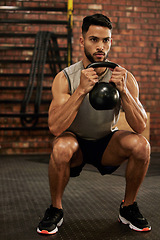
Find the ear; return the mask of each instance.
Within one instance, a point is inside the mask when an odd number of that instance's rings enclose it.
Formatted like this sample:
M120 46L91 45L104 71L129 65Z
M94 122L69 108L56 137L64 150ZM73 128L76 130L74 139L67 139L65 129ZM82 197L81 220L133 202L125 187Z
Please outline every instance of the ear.
M84 39L82 35L81 35L80 40L80 44L82 48L84 45Z
M109 50L110 51L112 44L112 38L111 38Z

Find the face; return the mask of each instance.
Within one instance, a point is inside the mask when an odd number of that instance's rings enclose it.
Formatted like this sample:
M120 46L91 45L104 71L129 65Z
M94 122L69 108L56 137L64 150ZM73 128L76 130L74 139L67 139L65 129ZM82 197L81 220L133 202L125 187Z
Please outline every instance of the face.
M90 62L105 61L106 59L111 46L112 39L111 38L111 31L109 28L100 26L92 25L89 28L87 33L80 39L81 43L81 44L84 48L85 58Z

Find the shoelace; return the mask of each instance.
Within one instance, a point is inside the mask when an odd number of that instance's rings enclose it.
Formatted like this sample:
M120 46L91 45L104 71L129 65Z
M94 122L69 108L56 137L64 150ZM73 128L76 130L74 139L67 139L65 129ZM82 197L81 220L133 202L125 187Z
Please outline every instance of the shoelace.
M130 211L135 217L142 218L144 219L142 215L139 210L138 205L137 207L137 203L135 203L129 207L130 209Z
M50 208L47 209L45 213L45 215L43 219L43 220L47 221L46 220L52 219L53 221L57 219L58 215L58 213L56 209L51 207L50 205ZM54 214L54 218L53 216Z

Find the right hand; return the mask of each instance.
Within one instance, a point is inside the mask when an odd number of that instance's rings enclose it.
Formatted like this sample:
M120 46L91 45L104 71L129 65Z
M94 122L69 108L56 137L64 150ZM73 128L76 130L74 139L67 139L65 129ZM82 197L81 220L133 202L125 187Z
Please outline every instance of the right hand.
M93 69L95 68L90 68L82 70L80 80L80 85L79 85L83 90L85 94L86 94L91 91L94 86L98 81L98 76L95 70Z

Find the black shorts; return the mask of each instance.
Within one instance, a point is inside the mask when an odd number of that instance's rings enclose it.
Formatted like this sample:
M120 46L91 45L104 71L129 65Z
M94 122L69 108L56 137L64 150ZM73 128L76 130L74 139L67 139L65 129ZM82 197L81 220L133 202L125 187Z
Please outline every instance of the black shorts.
M73 177L79 176L85 164L91 164L97 168L101 174L101 175L110 174L114 172L119 166L103 166L101 163L102 156L111 138L116 131L113 131L108 135L101 139L95 141L87 140L83 139L78 136L77 137L78 142L83 156L83 162L80 166L71 168L70 172L70 176Z

